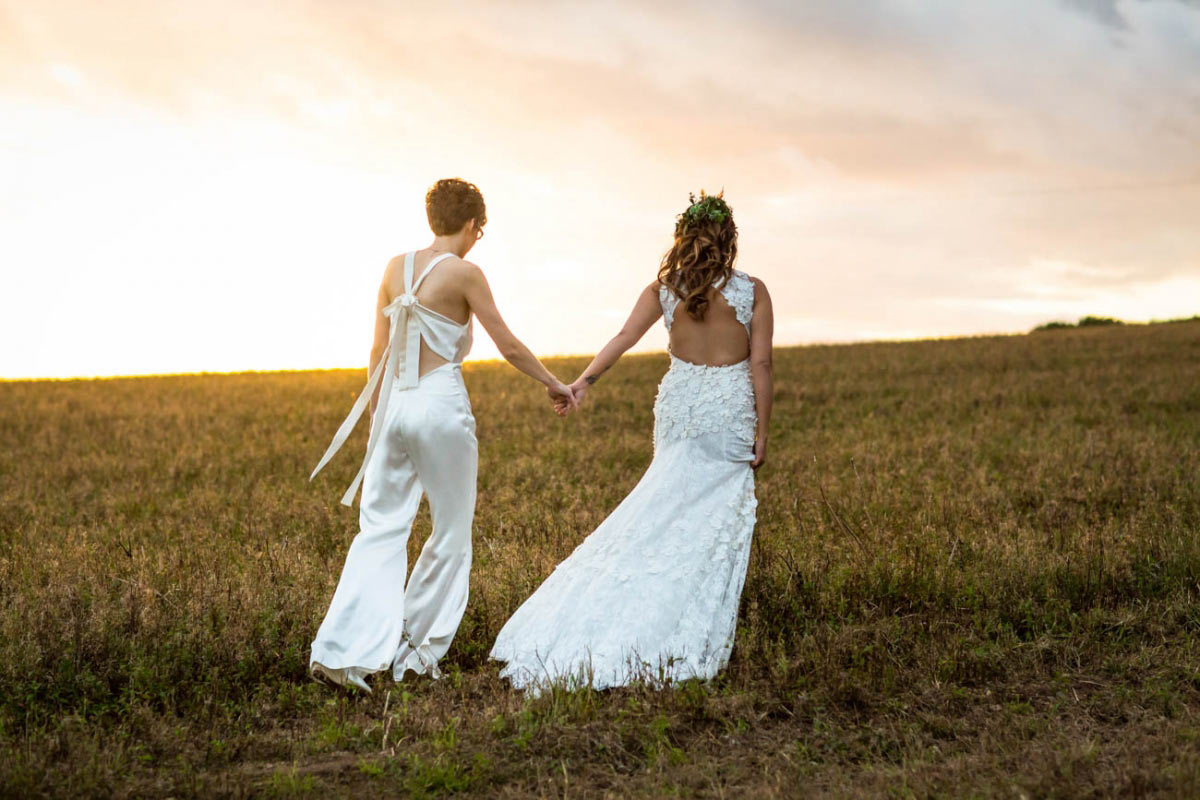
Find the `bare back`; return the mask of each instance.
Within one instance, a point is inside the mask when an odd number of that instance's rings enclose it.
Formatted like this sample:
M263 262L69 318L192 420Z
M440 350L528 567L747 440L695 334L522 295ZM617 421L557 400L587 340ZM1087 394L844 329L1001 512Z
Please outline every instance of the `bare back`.
M467 299L465 285L470 265L456 256L452 256L440 263L421 283L416 294L417 300L426 307L464 326L470 321L471 309ZM403 256L399 256L391 260L386 270L383 282L387 302L404 293ZM450 361L430 349L426 342L421 342L418 374L422 375ZM414 262L414 275L421 276L438 252L428 249L416 251Z
M692 363L713 366L733 365L748 358L750 353L750 341L744 326L737 318L736 313L719 290L709 288L708 293L709 304L702 320L698 321L692 318L681 303L678 307L669 335L670 351L678 358Z
M709 366L727 366L743 362L751 356L750 328L755 298L754 281L744 273L735 270L727 285L709 288L707 292L708 305L702 319L696 320L690 316L681 300L668 287L659 287L659 297L665 323L669 332L669 350L676 358L695 364Z

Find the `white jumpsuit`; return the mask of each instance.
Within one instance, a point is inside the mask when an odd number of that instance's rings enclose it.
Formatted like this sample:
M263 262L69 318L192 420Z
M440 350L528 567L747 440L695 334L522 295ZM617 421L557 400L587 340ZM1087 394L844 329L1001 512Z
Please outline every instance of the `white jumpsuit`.
M405 291L382 310L391 322L387 349L312 476L316 475L347 439L379 381L383 380L362 466L341 502L351 506L361 480L360 531L352 542L330 606L311 646L310 672L322 674L340 684L349 683L370 691L362 677L391 667L398 682L408 669L440 678L437 661L446 653L460 623L467 601L477 469L475 422L461 373L461 363L472 343L471 320L463 325L419 303L415 295L425 277L449 253L434 258L414 284L413 278L414 253L406 254L404 266ZM423 492L428 495L433 528L406 584L407 543ZM420 342L450 362L418 377Z

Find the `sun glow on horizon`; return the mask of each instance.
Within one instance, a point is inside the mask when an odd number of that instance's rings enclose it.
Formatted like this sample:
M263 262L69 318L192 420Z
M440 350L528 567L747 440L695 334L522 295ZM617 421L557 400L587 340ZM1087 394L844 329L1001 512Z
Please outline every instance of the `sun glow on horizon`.
M434 4L181 5L72 3L10 8L0 30L0 253L5 289L0 297L1 377L17 378L345 368L366 365L377 284L389 257L428 244L422 194L435 179L456 174L480 185L488 205L488 234L468 257L483 267L509 325L539 355L594 353L619 328L641 287L652 280L688 191L725 188L740 228L739 267L766 280L775 303L778 344L1025 331L1040 322L1097 314L1142 321L1200 313L1200 112L1199 9L1171 0L1115 5L1119 25L1068 6L1027 2L1015 16L1006 3L853 6L703 5L683 23L652 6L582 3L550 13L536 3L472 7L477 24L465 34ZM451 59L411 45L413 30L462 43ZM472 361L499 357L478 323ZM666 335L657 325L635 351L664 350ZM721 61L693 58L720 47Z

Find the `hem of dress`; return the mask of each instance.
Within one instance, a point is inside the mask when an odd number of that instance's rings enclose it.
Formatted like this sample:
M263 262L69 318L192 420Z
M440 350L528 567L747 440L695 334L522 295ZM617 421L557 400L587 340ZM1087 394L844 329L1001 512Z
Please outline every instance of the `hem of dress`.
M311 678L320 683L331 682L336 685L348 688L352 687L363 691L368 694L373 694L370 687L364 679L383 670L370 670L360 666L331 667L316 658L310 660L308 672Z
M618 669L600 670L580 662L574 670L556 669L553 675L541 664L539 671L523 664L518 656L508 658L489 654L489 660L501 662L499 677L509 681L513 688L534 697L553 690L576 691L586 689L596 691L641 685L658 691L690 680L711 681L728 665L728 657L707 665L689 663L685 660L660 670L646 664L635 666L628 664Z
M407 651L402 657L398 654L391 664L393 679L397 682L402 682L408 671L414 671L417 676L426 675L435 680L440 680L443 676L437 664L438 659L431 651L427 643L414 648L404 642L401 647Z
M315 643L310 649L309 674L315 681L322 682L322 676L337 685L345 687L355 687L369 694L373 691L364 679L370 676L391 668L391 661L374 668L358 663L354 663L346 657L332 652L325 647Z
M375 668L349 663L322 650L315 649L311 652L308 670L310 677L319 682L323 682L322 677L340 686L347 687L351 686L356 687L370 694L372 690L364 679L371 676L386 672L391 673L393 680L398 683L402 682L409 669L418 675L427 675L436 681L444 676L437 665L437 660L429 650L427 644L416 650L408 648L409 652L402 658L398 656L383 666Z

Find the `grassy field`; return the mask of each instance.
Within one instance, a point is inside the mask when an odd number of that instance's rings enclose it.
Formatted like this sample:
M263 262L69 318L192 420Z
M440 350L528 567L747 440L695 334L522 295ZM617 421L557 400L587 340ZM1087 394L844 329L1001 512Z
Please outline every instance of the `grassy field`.
M636 688L521 698L498 679L485 654L504 619L634 485L651 457L652 400L667 359L661 355L625 359L595 388L585 412L563 421L549 414L542 390L503 364L468 365L465 372L478 423L481 462L471 601L440 681L381 682L369 698L321 686L306 678L308 647L337 581L358 513L337 504L365 443L365 426L315 483L309 473L362 384L362 371L0 383L0 796L347 796L626 797L1198 797L1200 780L1200 322L1055 331L1011 337L779 349L776 400L769 462L758 475L759 516L732 661L717 681L658 692ZM430 528L424 511L410 546L414 555ZM565 358L552 366L569 377L585 362Z

